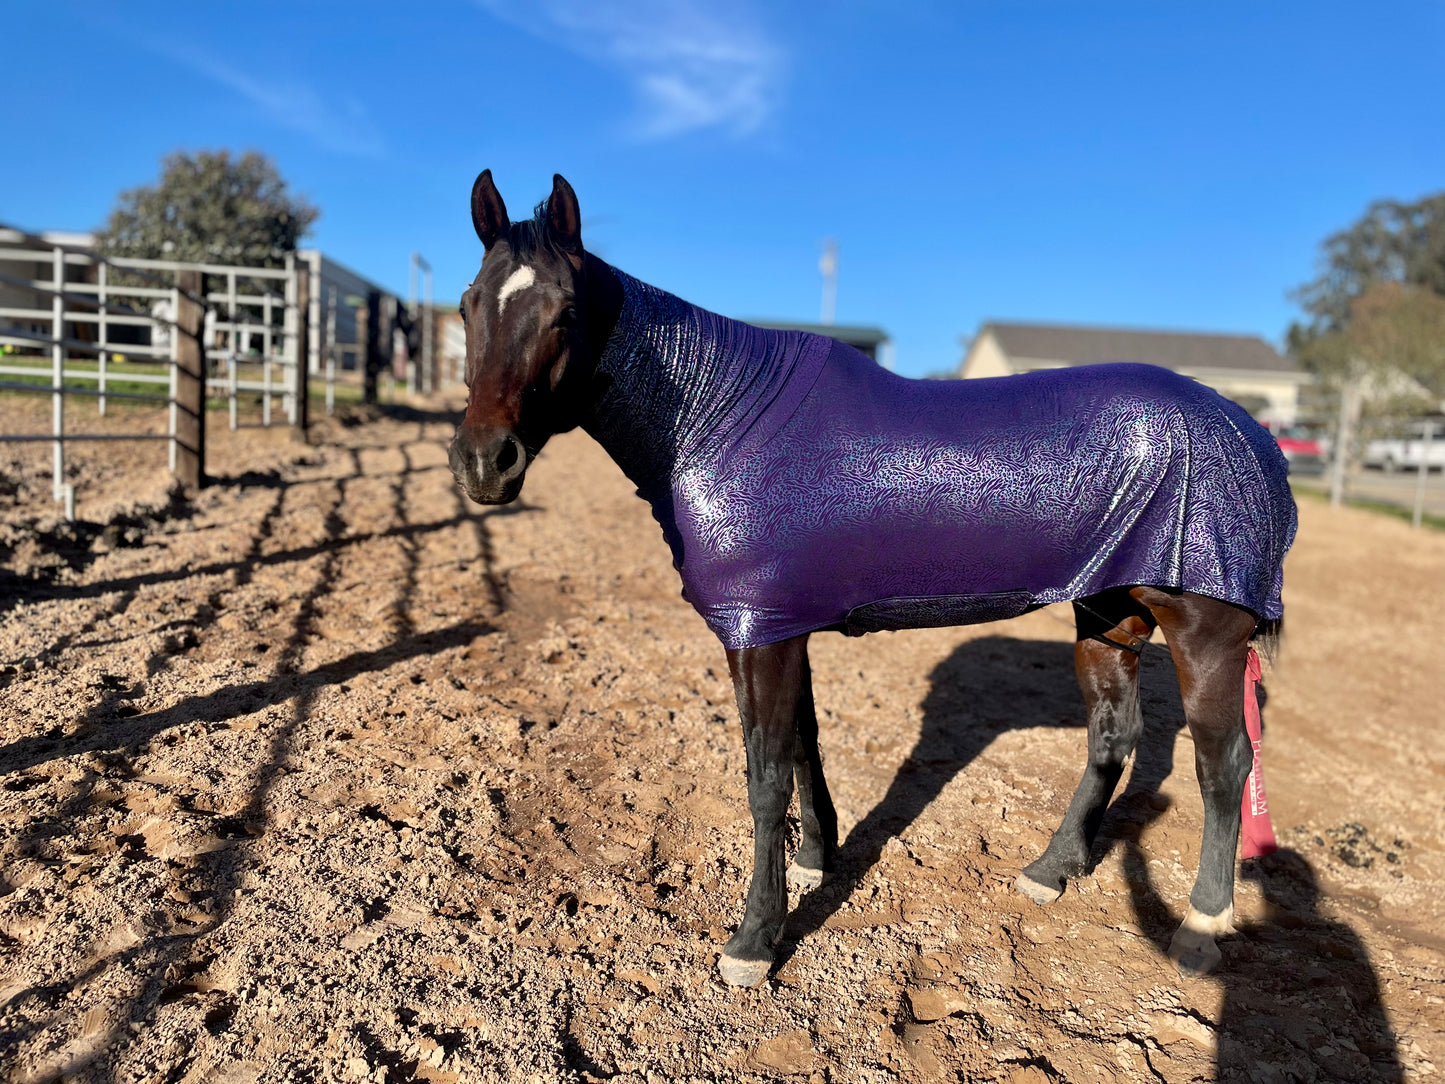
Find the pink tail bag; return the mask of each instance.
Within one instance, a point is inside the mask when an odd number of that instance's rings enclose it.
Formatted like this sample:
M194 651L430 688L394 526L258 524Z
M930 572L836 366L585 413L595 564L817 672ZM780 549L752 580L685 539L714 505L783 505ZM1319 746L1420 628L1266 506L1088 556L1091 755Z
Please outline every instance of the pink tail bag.
M1246 726L1253 750L1253 762L1242 799L1241 854L1242 858L1252 858L1277 851L1277 842L1269 814L1261 761L1262 725L1257 686L1262 674L1259 658L1255 650L1250 648L1247 655L1244 683L1244 709Z

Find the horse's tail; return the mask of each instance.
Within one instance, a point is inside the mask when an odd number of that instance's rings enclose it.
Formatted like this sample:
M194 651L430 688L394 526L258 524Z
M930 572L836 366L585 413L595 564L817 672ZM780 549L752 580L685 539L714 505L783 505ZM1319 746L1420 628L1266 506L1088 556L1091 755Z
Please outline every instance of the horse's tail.
M1272 663L1277 655L1284 633L1284 617L1260 620L1251 638L1258 647L1261 653Z

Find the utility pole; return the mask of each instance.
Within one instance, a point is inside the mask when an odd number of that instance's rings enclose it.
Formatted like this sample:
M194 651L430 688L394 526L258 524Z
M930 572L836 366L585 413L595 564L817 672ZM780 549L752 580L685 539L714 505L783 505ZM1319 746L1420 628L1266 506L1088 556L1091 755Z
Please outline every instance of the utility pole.
M836 313L838 255L838 244L835 238L826 238L823 243L823 252L819 262L819 269L823 279L820 321L824 326L834 325Z

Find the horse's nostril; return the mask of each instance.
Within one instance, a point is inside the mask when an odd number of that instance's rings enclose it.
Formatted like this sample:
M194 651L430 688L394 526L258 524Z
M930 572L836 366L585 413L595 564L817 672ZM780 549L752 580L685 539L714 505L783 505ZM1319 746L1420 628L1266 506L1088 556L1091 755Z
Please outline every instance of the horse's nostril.
M513 439L506 439L496 457L496 465L499 472L505 473L518 461L517 441Z

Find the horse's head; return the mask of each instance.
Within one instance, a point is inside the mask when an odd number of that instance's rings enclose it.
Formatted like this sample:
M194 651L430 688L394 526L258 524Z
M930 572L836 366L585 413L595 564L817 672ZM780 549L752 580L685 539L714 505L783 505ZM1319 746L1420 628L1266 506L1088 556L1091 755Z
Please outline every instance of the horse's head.
M556 174L551 196L530 221L510 223L503 201L487 169L476 179L471 196L472 221L485 250L480 272L462 296L460 311L465 324L468 407L449 449L449 464L456 479L471 499L483 504L506 504L519 495L528 465L552 434L571 428L578 423L569 369L580 368L588 349L580 317L584 260L577 198L567 181Z

